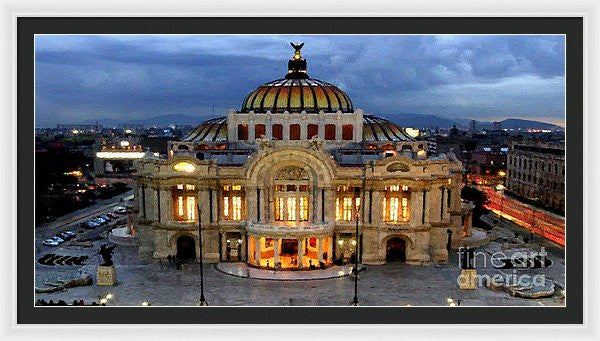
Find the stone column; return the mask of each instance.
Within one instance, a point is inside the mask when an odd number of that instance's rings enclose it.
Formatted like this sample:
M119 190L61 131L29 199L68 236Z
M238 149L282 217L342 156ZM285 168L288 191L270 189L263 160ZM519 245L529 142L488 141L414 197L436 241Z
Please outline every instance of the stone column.
M323 252L322 248L323 238L321 237L319 238L318 239L318 258L319 262L323 262Z
M430 217L429 213L431 212L431 199L430 201L431 194L431 190L429 190L425 189L421 194L422 214L423 214L421 218L423 218L424 216L423 222L424 224L430 222Z
M364 209L361 208L362 219L362 223L364 224L368 224L369 222L369 210L372 209L370 201L369 194L370 193L368 188L365 188L364 195L364 202L360 202L362 207L363 205ZM361 199L363 197L362 193L361 195ZM371 213L372 215L372 210Z
M217 189L213 189L212 194L212 206L211 211L212 209L213 215L212 213L214 223L215 222L219 222L220 220L220 206L219 202L220 200L219 191L219 187L215 188Z
M264 188L259 186L257 189L260 193L257 192L257 195L259 195L258 202L258 208L260 211L260 216L257 222L262 222L266 220L265 218L267 215L267 206L265 205L265 201L266 193Z
M411 191L411 221L413 226L418 226L422 224L423 204L422 197L423 199L423 191L419 189L414 189L416 190Z
M253 142L255 139L255 124L252 122L251 121L248 125L248 140L249 142Z
M290 138L290 124L287 120L283 122L281 122L283 126L283 140L289 140Z
M250 187L246 187L246 196L245 194L246 202L246 218L248 222L252 223L258 221L257 212L257 196L256 187L252 187L248 186ZM262 210L261 213L262 215Z
M203 225L208 224L210 224L210 196L209 198L210 193L208 189L209 188L200 188L199 194L198 196L199 204L201 212L201 217L202 223Z
M274 265L273 263L274 268L277 268L277 264L279 263L279 251L280 239L278 238L276 239L274 239Z
M372 223L375 227L376 226L380 225L383 220L382 203L382 192L378 190L374 190L373 192L372 203Z
M255 237L255 265L260 266L260 237L256 236Z
M335 221L335 190L331 188L326 188L325 191L325 197L323 201L323 205L325 205L325 221L329 221L331 222Z
M273 138L273 124L272 124L270 119L267 119L267 122L265 122L265 137L271 139Z
M303 268L303 255L305 251L304 248L305 243L305 239L303 239L299 238L298 241L299 245L298 246L298 266L299 268Z
M305 123L301 123L300 126L301 132L300 130L301 137L300 135L300 140L304 140L303 141L307 140L307 124Z

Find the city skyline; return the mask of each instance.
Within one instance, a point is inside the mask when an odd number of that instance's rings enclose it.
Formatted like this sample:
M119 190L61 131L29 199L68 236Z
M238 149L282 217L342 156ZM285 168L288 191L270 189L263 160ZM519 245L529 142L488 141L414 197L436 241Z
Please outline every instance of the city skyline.
M308 75L337 85L351 96L355 108L386 117L404 113L433 115L453 119L464 118L488 121L517 118L547 122L564 126L564 35L416 35L358 36L329 35L303 36L281 35L41 35L36 37L36 127L53 126L60 123L84 123L99 118L122 120L173 114L191 115L198 118L198 123L214 116L222 116L230 109L238 109L245 96L259 84L283 77L291 51L289 41L304 41L303 56L308 60Z

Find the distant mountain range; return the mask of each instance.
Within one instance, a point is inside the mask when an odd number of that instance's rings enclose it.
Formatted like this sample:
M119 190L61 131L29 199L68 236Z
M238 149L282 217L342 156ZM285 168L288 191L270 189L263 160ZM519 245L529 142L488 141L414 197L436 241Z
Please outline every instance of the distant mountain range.
M182 114L170 114L136 119L132 119L124 121L115 119L101 118L94 120L88 120L82 123L91 124L97 123L105 127L120 127L124 125L140 125L149 126L158 125L162 126L174 124L175 125L196 125L207 119L213 118L210 116L194 116ZM433 115L404 113L383 116L396 124L405 127L430 128L449 128L455 125L460 128L467 129L471 121L470 119L456 118L445 118ZM512 129L536 129L559 130L564 129L559 126L553 124L537 121L513 118L500 121L501 128ZM492 127L492 122L484 121L476 121L476 125L477 129L488 129Z
M428 128L449 128L455 125L459 128L465 129L469 127L471 119L453 118L444 118L433 115L400 113L400 114L387 115L386 118L395 123L401 126L407 127ZM538 121L512 118L499 121L501 129L533 129L556 130L562 130L563 128L557 125ZM493 122L476 120L476 125L477 129L491 129Z

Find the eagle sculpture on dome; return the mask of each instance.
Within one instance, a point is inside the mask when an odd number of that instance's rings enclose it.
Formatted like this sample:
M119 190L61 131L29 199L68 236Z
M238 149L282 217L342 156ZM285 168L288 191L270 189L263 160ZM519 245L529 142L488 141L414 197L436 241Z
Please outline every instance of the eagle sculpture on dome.
M291 46L295 49L295 51L299 53L301 49L304 45L304 42L300 43L301 44L296 44L292 42L290 42Z

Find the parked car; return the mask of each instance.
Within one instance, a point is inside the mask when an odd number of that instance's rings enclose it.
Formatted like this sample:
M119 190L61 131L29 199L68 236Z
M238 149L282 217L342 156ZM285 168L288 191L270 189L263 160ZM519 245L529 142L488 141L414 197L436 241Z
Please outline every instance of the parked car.
M107 213L107 217L108 216L113 219L116 219L120 217L119 215L113 212L109 212L111 213Z
M56 236L61 238L66 241L67 241L73 238L73 236L64 232L60 233Z
M72 237L75 237L76 235L77 234L73 231L64 231L66 232L62 232Z
M92 220L94 222L99 225L101 225L105 223L106 221L100 217L96 217L96 218Z
M53 246L54 247L59 245L60 244L52 239L47 239L43 241L43 245L49 246Z
M100 224L97 223L92 220L90 220L83 223L83 227L89 229L93 229L99 226Z
M59 243L59 244L64 242L64 239L61 238L57 236L54 236L49 238L50 240L54 240L55 242Z
M99 216L107 222L109 222L113 219L111 218L107 215L106 214L104 215Z
M122 206L117 206L116 208L115 206L114 212L121 214L125 214L127 211L126 207Z

